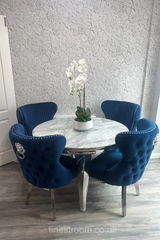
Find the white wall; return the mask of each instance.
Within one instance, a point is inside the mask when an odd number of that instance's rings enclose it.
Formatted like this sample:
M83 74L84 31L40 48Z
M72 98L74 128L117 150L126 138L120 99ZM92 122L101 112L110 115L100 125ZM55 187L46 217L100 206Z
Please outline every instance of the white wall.
M158 105L158 109L156 118L156 122L159 128L160 131L160 99L159 97ZM157 153L157 155L160 159L160 138L158 142L158 143L153 153Z
M9 35L13 68L17 106L35 102L48 101L55 101L58 105L58 114L74 114L76 105L78 104L78 97L74 96L70 96L68 89L68 81L65 71L73 59L85 58L90 67L89 72L88 82L86 86L87 104L97 116L103 116L100 107L102 101L108 99L113 99L136 102L142 105L142 117L150 117L152 105L152 100L154 87L155 71L157 68L157 50L160 49L160 0L74 0L11 0L0 0L0 14L7 15L7 23L9 30Z
M152 106L151 119L152 120L156 122L159 128L160 131L160 55L159 58L157 70L155 85L154 92L153 101ZM160 159L160 138L158 142L158 143L154 151L153 152L153 157L159 157Z
M154 88L154 92L152 106L151 116L151 120L156 121L156 117L158 120L159 116L159 111L160 105L159 101L160 101L159 99L160 95L160 55L159 58L157 68L156 78Z

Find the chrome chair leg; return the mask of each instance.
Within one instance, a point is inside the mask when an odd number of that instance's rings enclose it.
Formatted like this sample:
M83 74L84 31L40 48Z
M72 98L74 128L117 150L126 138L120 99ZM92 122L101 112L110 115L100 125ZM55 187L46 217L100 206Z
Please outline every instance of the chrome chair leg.
M122 214L125 218L126 214L126 189L127 187L126 186L122 186Z
M54 189L51 189L51 200L52 214L52 220L55 221L56 219L56 213L55 202L55 198Z
M80 211L84 212L85 211L86 211L87 194L88 190L89 178L88 174L84 171L82 171L82 172L78 174L78 179L79 193L79 197Z
M28 190L25 202L26 207L28 204L29 206L29 202L32 190L33 187L32 184L28 183Z
M139 197L140 194L139 185L137 181L134 185L135 185L136 192Z

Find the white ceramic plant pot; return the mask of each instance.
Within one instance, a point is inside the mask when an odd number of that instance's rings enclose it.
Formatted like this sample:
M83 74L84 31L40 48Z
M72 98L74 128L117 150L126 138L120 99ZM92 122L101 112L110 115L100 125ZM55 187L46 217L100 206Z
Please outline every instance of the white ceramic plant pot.
M93 123L92 119L89 121L85 122L81 122L74 120L73 123L73 128L76 130L81 131L85 131L91 129L93 127Z

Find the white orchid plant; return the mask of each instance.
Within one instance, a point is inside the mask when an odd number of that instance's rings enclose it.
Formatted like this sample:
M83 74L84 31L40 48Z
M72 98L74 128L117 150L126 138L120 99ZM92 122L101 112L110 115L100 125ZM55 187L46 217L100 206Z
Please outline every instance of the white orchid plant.
M86 122L91 120L91 112L89 108L85 108L85 83L87 80L87 75L86 73L88 69L88 67L86 64L85 59L82 59L77 62L74 59L72 62L69 68L67 68L66 73L69 79L69 82L68 82L70 89L70 94L73 95L75 91L78 94L80 106L77 106L76 115L77 116L75 120L78 121L82 122ZM73 76L75 71L76 71L79 73L77 77L76 78Z

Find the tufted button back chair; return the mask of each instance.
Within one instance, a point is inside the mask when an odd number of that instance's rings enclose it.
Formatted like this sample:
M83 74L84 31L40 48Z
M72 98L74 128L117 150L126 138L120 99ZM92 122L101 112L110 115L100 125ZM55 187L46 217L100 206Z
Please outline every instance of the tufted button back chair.
M25 135L24 127L20 124L14 124L10 130L9 135L13 148L18 160L25 178L29 182L28 193L26 199L26 204L29 204L29 201L32 189L32 185L41 188L50 189L51 193L52 213L53 220L55 220L55 206L54 189L59 188L68 184L78 175L82 168L82 162L74 159L70 157L61 155L65 147L66 141L65 137L61 135L57 135L41 137L37 137L29 136Z
M119 122L125 125L129 130L130 131L135 131L136 129L137 123L140 117L140 115L141 109L139 105L134 103L122 101L107 100L103 102L102 101L101 108L104 113L106 118L109 119Z
M17 109L17 117L18 123L22 124L24 127L26 135L32 135L32 132L33 128L42 123L46 121L52 120L57 110L57 106L56 103L50 102L44 102L40 103L37 103L25 105L18 108Z
M101 154L97 157L92 160L88 172L89 176L109 184L118 186L122 186L122 215L125 216L126 214L126 190L127 186L131 184L135 184L136 190L139 196L139 191L138 182L142 176L145 170L145 168L148 163L150 156L155 145L158 140L158 136L159 130L157 125L153 122L145 118L138 121L137 126L137 131L133 132L126 132L120 133L116 136L115 140L120 152L112 151L105 152Z

